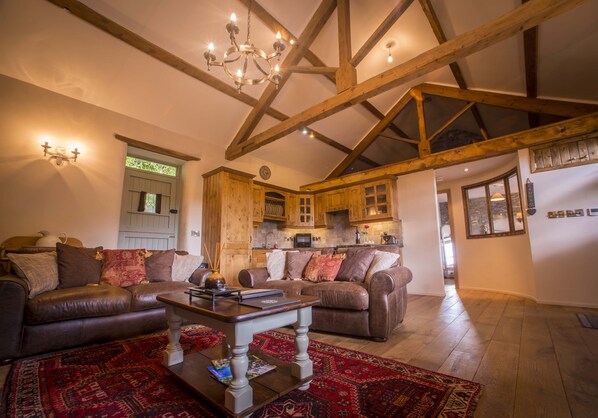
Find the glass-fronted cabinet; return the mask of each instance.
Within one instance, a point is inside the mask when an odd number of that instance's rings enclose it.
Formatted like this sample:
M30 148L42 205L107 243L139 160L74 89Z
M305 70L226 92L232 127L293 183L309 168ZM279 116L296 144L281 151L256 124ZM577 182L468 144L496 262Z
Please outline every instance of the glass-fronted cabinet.
M376 182L368 183L363 186L363 209L363 220L391 219L396 217L393 202L394 190L392 180L382 180Z
M298 195L297 206L298 215L297 222L299 226L314 227L314 218L313 195Z

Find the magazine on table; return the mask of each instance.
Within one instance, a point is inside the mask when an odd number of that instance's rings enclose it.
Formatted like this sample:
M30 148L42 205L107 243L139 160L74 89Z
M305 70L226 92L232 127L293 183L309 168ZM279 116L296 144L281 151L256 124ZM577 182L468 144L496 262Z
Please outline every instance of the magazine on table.
M299 302L299 300L295 299L277 296L268 296L244 300L238 302L242 305L249 306L262 309L267 309L295 303Z
M232 379L232 374L230 368L229 359L225 358L223 359L216 359L212 360L212 366L208 366L208 369L213 377L225 385L229 385ZM268 363L254 355L248 355L248 367L246 376L248 380L255 378L276 368L276 366Z

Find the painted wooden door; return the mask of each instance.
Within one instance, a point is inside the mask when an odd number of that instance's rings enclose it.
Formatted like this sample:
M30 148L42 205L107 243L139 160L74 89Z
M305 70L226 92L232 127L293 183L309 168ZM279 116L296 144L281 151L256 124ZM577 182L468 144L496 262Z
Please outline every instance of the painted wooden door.
M176 248L177 225L178 218L176 206L177 178L169 176L127 168L125 172L125 177L121 210L118 248L143 248L153 250Z

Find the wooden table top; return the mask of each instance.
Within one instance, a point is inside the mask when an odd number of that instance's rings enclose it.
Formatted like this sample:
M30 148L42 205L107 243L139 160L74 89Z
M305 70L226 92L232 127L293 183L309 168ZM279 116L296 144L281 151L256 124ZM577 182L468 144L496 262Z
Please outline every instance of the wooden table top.
M193 297L190 303L189 294L182 292L177 292L157 296L157 300L169 305L180 308L222 321L232 323L245 321L274 314L298 309L320 304L320 299L314 296L293 295L288 299L297 299L297 303L292 303L276 307L265 309L256 308L239 304L237 300L233 299L219 300L214 303L210 300Z

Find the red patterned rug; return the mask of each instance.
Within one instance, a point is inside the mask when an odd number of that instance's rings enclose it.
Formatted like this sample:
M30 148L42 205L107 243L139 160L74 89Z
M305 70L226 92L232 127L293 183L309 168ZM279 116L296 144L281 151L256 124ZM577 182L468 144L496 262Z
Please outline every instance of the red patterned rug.
M162 351L167 341L165 332L128 340L87 347L15 362L8 375L3 394L2 417L214 417L218 415L179 384L161 365ZM472 417L481 391L480 384L410 366L396 361L342 348L311 340L308 351L314 363L314 379L307 391L296 390L254 413L253 417L424 417ZM285 361L292 361L294 351L293 336L282 332L272 331L255 336L252 348L257 348ZM180 340L186 353L198 351L219 344L223 335L207 327L194 325L183 329Z

